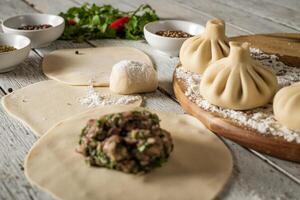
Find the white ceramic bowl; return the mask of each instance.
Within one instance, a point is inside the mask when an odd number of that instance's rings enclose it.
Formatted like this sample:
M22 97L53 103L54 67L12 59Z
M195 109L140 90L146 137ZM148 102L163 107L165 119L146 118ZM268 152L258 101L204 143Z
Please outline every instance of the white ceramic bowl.
M191 35L196 35L201 34L204 30L206 28L201 25L192 22L177 20L162 20L160 21L150 22L144 26L144 34L145 38L150 45L156 49L168 55L173 56L178 56L179 54L180 49L183 43L187 38L173 38L160 36L155 33L159 31L174 30L180 30L190 34Z
M13 17L7 19L2 22L2 26L3 32L23 35L27 37L31 40L31 47L34 48L43 47L48 45L52 42L60 37L64 30L65 23L63 18L59 16L54 15L42 14L24 14L26 15L21 15ZM19 27L26 25L38 25L40 24L49 24L53 26L51 27L46 29L34 30L18 30Z
M0 73L7 72L13 69L18 64L22 62L28 55L31 49L30 46L30 39L26 37L21 35L7 34L0 34L0 45L7 45L12 46L16 48L16 50L8 52L0 53Z

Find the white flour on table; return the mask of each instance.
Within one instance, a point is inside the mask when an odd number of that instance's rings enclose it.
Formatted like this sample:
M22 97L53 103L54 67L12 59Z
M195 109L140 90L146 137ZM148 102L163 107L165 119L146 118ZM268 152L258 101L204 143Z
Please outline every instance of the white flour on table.
M90 81L91 83L89 87L88 88L87 95L84 97L79 98L79 101L81 105L84 105L90 108L95 107L102 105L113 105L122 104L124 105L133 103L137 101L141 100L141 97L139 96L131 95L115 96L110 95L112 94L102 94L98 92L94 89L93 83L94 82Z
M289 129L280 124L274 117L272 104L267 104L266 106L247 111L238 111L229 109L225 109L211 104L200 95L199 86L201 79L201 75L191 72L186 71L184 68L180 67L175 70L175 76L183 82L186 87L186 91L185 95L193 102L203 109L211 112L215 113L224 118L228 118L232 120L236 123L245 127L256 131L264 135L269 135L278 136L284 138L286 141L300 143L300 133ZM258 49L251 48L251 56L255 59L262 63L262 64L272 68L276 74L280 88L284 87L296 82L300 81L300 68L292 67L286 65L280 61L276 55L269 55L264 53Z

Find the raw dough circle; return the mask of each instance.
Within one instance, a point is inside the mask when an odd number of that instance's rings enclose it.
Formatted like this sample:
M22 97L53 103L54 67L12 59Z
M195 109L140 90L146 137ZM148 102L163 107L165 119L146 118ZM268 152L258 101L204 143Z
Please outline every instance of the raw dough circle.
M88 91L87 87L81 86L71 86L59 83L57 81L49 80L36 83L15 91L12 93L2 98L2 103L5 110L11 115L25 124L30 127L33 132L38 136L42 135L50 128L58 122L85 111L92 109L85 105L80 105L79 99L86 96ZM110 95L115 98L125 96L121 95L112 94L108 87L99 87L94 89L100 93ZM140 106L142 102L142 98L139 95L140 100L132 103L132 106Z
M276 119L285 126L291 129L296 131L300 131L300 83L299 83L286 87L282 88L275 96L274 98L273 105L274 114Z
M146 63L151 66L153 66L151 59L145 53L140 50L134 48L128 47L99 47L95 48L73 49L67 49L57 50L44 57L43 61L42 66L44 74L51 79L56 80L62 82L66 84L75 85L89 85L91 80L95 81L94 82L94 86L109 86L109 80L111 71L114 64L120 61L125 59L138 61ZM79 52L79 54L75 54L75 50Z
M85 162L83 156L75 152L78 143L79 135L87 120L93 118L97 118L105 114L133 110L125 106L112 106L97 109L78 115L71 119L62 122L58 124L44 135L32 148L25 161L25 174L31 183L49 192L58 199L73 200L79 200L86 199L93 200L100 199L137 200L141 199L154 200L158 199L162 200L166 199L179 200L203 200L215 198L221 191L224 187L230 176L233 164L231 153L223 143L213 133L208 130L196 119L188 115L178 115L163 113L157 113L161 120L161 126L170 132L174 141L174 150L171 155L170 160L161 167L145 175L133 175L103 168L89 167Z

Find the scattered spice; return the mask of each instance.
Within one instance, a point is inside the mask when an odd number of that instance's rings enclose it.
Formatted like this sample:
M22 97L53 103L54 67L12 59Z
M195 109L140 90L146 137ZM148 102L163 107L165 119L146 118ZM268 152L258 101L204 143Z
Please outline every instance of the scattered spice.
M12 46L6 45L0 45L0 53L8 52L16 50L16 48Z
M167 30L165 31L160 31L156 32L156 34L164 37L179 38L187 38L192 37L192 35L183 31L177 30Z
M129 111L127 112L109 114L104 116L99 119L92 119L87 122L87 124L82 131L80 137L79 145L76 151L84 155L87 161L91 166L104 167L111 169L118 170L127 173L139 174L148 172L160 166L167 161L173 149L173 143L170 133L160 128L160 120L158 116L148 111Z
M19 164L20 170L23 171L24 171L24 166L21 164Z
M8 92L11 93L13 92L13 89L12 88L8 88Z
M51 24L40 24L38 25L25 25L18 28L20 30L37 30L46 29L54 26L50 25Z
M76 53L78 56L79 52L80 51L75 51L75 55Z

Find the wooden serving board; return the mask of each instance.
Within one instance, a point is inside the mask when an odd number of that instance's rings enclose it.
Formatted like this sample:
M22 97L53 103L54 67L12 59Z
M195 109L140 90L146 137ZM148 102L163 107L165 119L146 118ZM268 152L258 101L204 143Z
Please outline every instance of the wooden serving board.
M228 119L223 118L214 113L204 110L188 99L185 95L186 88L182 81L177 79L174 72L173 79L173 87L175 95L177 99L185 111L199 119L206 127L215 133L234 141L239 144L269 155L283 159L293 161L300 163L300 145L295 142L288 142L280 137L271 136L271 135L266 136L254 131L248 130ZM231 38L231 40L238 41L246 41L250 43L252 47L258 48L265 52L265 53L278 55L281 61L291 66L300 67L300 34L283 34L266 34L242 36Z

